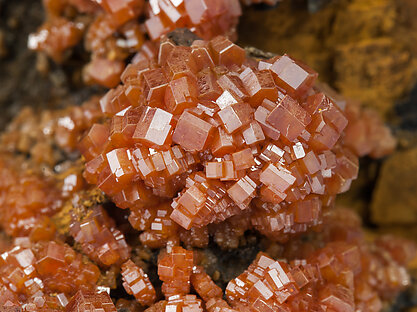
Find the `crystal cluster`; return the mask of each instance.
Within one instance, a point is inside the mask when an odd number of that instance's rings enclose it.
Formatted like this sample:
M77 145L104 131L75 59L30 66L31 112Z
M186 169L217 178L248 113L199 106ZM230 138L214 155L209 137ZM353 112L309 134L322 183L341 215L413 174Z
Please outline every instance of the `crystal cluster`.
M240 4L238 0L162 0L154 1L150 0L148 13L149 17L145 22L147 32L152 40L156 40L160 39L162 35L166 34L176 28L186 27L195 32L198 36L207 40L219 35L226 35L231 37L235 37L236 26L241 12Z
M20 239L16 239L16 246L1 255L0 275L2 276L1 286L0 301L1 306L8 306L19 305L21 301L26 301L30 302L40 309L46 304L51 305L55 305L62 308L66 306L69 300L78 290L89 291L95 291L96 287L96 283L99 277L99 270L94 264L85 262L81 255L77 253L69 246L52 241L39 243L35 245L31 245L29 239L24 238ZM50 294L54 294L51 298ZM39 311L35 309L33 311Z
M193 287L200 297L206 302L213 298L222 298L223 292L221 288L215 284L209 275L205 272L203 267L198 266L193 267L193 272L191 276L191 283Z
M84 79L112 88L100 99L94 97L85 104L54 112L46 111L39 115L26 108L11 124L1 139L0 172L0 226L13 240L0 236L0 311L138 311L157 312L318 311L328 312L381 311L383 302L392 299L411 282L405 266L415 257L415 246L408 241L385 235L371 242L365 239L358 219L349 211L332 209L336 195L348 190L358 171L358 156L382 157L393 150L395 141L378 116L351 103L345 107L316 82L317 72L287 55L260 60L247 57L243 49L232 43L240 7L238 0L57 0L44 0L48 21L28 40L31 48L45 52L57 61L63 61L69 48L77 45L84 36L86 50L91 52L91 61L84 69ZM233 249L259 238L265 249L242 274L229 281L223 293L217 271L211 276L210 250ZM196 40L188 46L179 46L164 35L177 27L187 27L205 40ZM130 63L126 68L124 60L135 53Z
M128 259L130 255L130 249L125 240L124 235L115 226L113 219L109 218L104 209L100 206L96 206L92 210L83 220L79 221L74 219L70 226L70 233L76 242L81 244L83 252L92 260L96 263L102 266L109 266L115 264L119 264L119 265Z
M0 223L2 228L8 235L15 236L36 236L37 228L45 226L48 222L47 217L52 215L59 209L62 202L60 191L54 185L52 179L46 179L28 169L24 170L19 167L25 163L8 155L0 157L0 207Z
M117 311L109 295L105 292L98 293L91 292L87 292L79 291L71 300L65 310L69 312L84 311L96 311L113 312Z
M36 164L45 164L49 166L53 166L65 160L68 155L74 153L77 149L77 145L80 138L93 124L101 119L102 115L99 104L99 98L94 96L80 106L70 106L64 109L51 111L52 110L45 110L39 113L34 111L31 107L26 107L20 111L17 117L9 124L6 132L1 135L1 152L21 153L29 155L32 162Z
M349 121L348 127L346 129L344 139L344 144L347 146L359 156L362 157L366 155L373 158L381 158L390 154L394 151L397 143L395 138L388 127L386 127L377 112L370 109L362 109L359 104L352 102L346 106L346 115Z
M181 311L182 312L190 311L197 312L204 312L203 305L200 299L199 299L194 295L177 295L169 297L167 301L160 306L159 305L155 311L156 312Z
M157 52L150 56L144 50L122 75L123 84L109 91L100 101L101 109L111 120L107 123L94 125L80 143L79 148L87 161L84 175L88 182L96 185L110 197L120 208L130 208L132 212L130 219L135 228L146 232L149 228L144 220L161 219L160 226L152 223L150 227L161 231L159 237L165 240L175 232L167 217L185 229L201 228L224 221L233 216L247 213L252 227L272 239L284 241L292 234L304 232L320 224L322 212L333 204L334 196L349 189L351 181L356 178L358 169L357 156L343 145L340 139L348 121L341 109L327 96L313 87L317 74L305 65L286 55L268 60L257 61L246 57L244 50L224 37L217 37L208 42L197 40L190 46L177 46L167 39L163 40ZM152 217L151 207L156 198L172 198L172 211L165 209L158 218Z
M47 18L44 24L34 33L29 36L28 45L30 49L44 52L57 62L63 62L67 57L69 51L84 39L84 47L91 55L91 61L84 67L83 78L85 82L99 84L109 88L116 86L120 80L120 75L124 70L126 58L139 51L142 46L146 49L154 49L152 41L158 41L162 36L179 27L187 27L199 36L205 39L210 39L218 35L224 35L236 39L236 28L241 11L239 0L122 0L118 1L112 0L48 0L44 2ZM151 40L146 42L146 36Z
M416 250L414 245L404 240L390 236L383 236L370 243L366 241L357 216L350 211L337 209L326 215L321 238L315 237L305 241L293 240L285 246L280 255L288 260L276 260L265 253L260 253L246 271L228 283L225 293L227 301L223 300L223 294L201 267L195 265L191 272L192 263L185 265L184 259L186 251L178 247L163 255L159 262L164 261L164 269L173 272L181 265L181 269L188 270L185 274L178 272L178 282L183 281L182 288L164 300L152 306L148 311L168 312L174 306L181 311L189 311L184 308L193 302L193 307L190 311L202 311L201 302L191 295L184 295L183 290L189 287L184 281L190 276L191 284L196 292L201 297L208 312L261 311L380 311L384 301L394 298L399 290L409 285L410 279L404 267L414 256ZM177 266L172 261L169 266L165 266L166 259L172 260L178 256ZM166 280L166 274L158 271L161 279Z
M402 267L398 268L395 263L384 263L382 255L376 255L365 248L354 244L344 244L340 242L336 244L330 244L323 249L316 251L312 256L305 260L295 260L290 263L274 260L266 255L260 254L246 271L228 284L226 294L232 306L241 304L249 306L252 311L296 311L300 310L309 311L324 311L331 309L338 311L354 311L359 308L365 311L380 311L382 304L379 294L372 276L379 276L380 278L378 287L389 287L393 285L409 285L409 280Z
M144 306L151 305L156 299L156 295L155 290L148 277L146 273L144 273L143 269L137 266L130 260L129 260L123 264L121 273L123 281L123 287L125 288L126 292L134 296L139 303Z
M190 293L190 280L194 264L194 258L193 251L186 250L179 246L174 246L170 251L159 256L158 263L158 273L159 277L163 282L162 287L162 291L167 298L173 295L186 294Z

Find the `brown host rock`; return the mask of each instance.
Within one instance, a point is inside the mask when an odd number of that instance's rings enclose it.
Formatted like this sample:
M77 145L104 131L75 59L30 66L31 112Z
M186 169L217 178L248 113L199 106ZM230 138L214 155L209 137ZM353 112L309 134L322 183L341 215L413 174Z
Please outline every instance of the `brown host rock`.
M371 210L372 221L378 224L415 224L417 221L417 203L415 197L415 193L417 189L417 147L407 151L397 153L387 160L383 166L380 178L373 196L373 200Z

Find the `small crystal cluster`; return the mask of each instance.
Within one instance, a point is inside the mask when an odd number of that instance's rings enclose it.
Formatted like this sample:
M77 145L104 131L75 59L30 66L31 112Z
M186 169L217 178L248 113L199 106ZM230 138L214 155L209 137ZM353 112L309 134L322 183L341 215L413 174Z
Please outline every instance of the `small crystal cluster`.
M123 286L128 294L133 295L140 304L144 306L148 306L152 304L156 299L156 295L155 290L148 277L146 273L144 273L143 269L134 264L131 260L129 260L123 264L121 273L123 281Z
M190 47L174 45L169 39L160 44L159 52L152 57L143 52L122 74L123 84L109 91L100 101L102 112L112 118L109 123L94 125L78 146L87 161L84 176L88 182L97 185L120 207L132 209L130 220L134 228L144 231L150 230L145 220L162 220L159 226L151 222L150 228L164 240L175 233L168 217L187 231L222 222L233 216L248 212L251 226L270 238L285 241L290 234L300 233L320 224L322 211L331 206L335 195L348 189L352 180L357 177L358 163L357 156L344 146L339 140L348 121L344 114L330 98L313 88L317 74L309 68L286 55L263 61L246 58L245 51L224 37L217 37L208 42L197 40ZM156 198L173 198L171 208L163 212L151 204ZM151 217L156 209L159 218Z
M97 287L96 284L100 273L98 268L94 264L85 262L81 255L75 252L70 246L52 241L39 243L32 245L28 238L22 238L15 241L16 246L8 251L1 254L0 261L1 288L0 299L1 306L19 306L21 301L28 302L28 311L41 311L36 309L46 308L47 304L51 309L55 306L58 311L67 305L69 300L78 290L87 291L95 291ZM37 307L31 310L32 305Z
M382 307L381 297L382 293L381 288L385 287L389 289L395 285L408 285L410 281L403 267L399 267L393 260L385 261L383 254L375 253L360 245L339 242L329 244L323 249L317 251L306 260L295 260L290 263L275 260L266 255L260 254L257 258L245 272L229 283L226 289L226 296L233 307L237 307L242 304L250 307L251 311L324 311L331 309L338 311L354 311L359 308L364 311L379 311ZM376 281L374 276L378 276Z
M193 272L191 276L191 284L199 296L206 302L213 298L222 298L223 292L221 288L214 283L210 276L206 273L202 267L198 266L193 266Z
M77 145L80 138L84 133L88 129L95 123L102 119L102 114L99 104L99 99L95 95L79 106L70 106L64 109L51 111L47 110L38 113L32 107L26 107L20 111L17 117L9 124L5 133L1 135L1 152L19 153L29 155L32 162L38 164L45 164L52 167L66 159L68 155L74 153L77 149Z
M373 158L381 158L390 154L394 151L397 143L389 128L386 127L377 112L370 109L362 109L359 104L353 102L346 106L346 115L349 121L348 127L345 129L344 144L347 146L359 156L362 157L366 155Z
M145 22L145 27L149 35L152 40L158 40L164 35L176 28L186 27L197 34L198 36L207 40L219 35L225 35L234 38L238 19L242 12L238 0L161 0L155 1L149 0L149 17Z
M321 239L313 238L305 243L296 240L285 246L286 251L282 253L288 260L276 260L264 253L260 253L246 271L228 283L225 291L227 302L222 299L223 294L201 267L195 265L190 276L191 262L186 266L184 260L187 251L177 247L163 256L159 263L163 262L163 269L173 273L179 267L172 263L166 268L165 259L179 257L176 265L184 264L181 268L188 271L185 275L177 273L183 282L182 288L175 294L169 294L167 300L156 303L148 311L169 312L173 303L186 306L191 299L194 305L192 311L203 311L200 302L193 296L183 294L183 290L188 287L188 277L196 293L203 299L207 312L259 311L380 311L384 300L388 300L395 297L399 289L409 285L410 279L406 272L405 265L414 257L415 247L404 240L388 236L382 236L371 244L367 243L360 228L360 223L352 212L338 209L327 215Z
M81 244L83 252L92 260L96 263L102 266L109 266L115 264L120 264L127 260L130 256L130 249L125 240L124 235L115 226L114 220L110 218L101 206L96 206L91 211L83 220L79 221L75 219L71 222L70 229L70 233L76 242Z
M66 311L70 312L81 311L94 311L115 312L117 311L109 295L105 292L98 293L92 292L87 292L79 291L71 300L66 307Z
M162 287L162 291L168 299L171 295L188 294L190 291L190 280L194 264L194 258L193 251L186 250L179 246L173 246L171 251L161 255L158 261L158 273L159 277L163 282Z
M14 236L31 236L35 238L38 230L43 232L42 227L47 227L48 221L47 217L53 215L60 207L62 203L61 195L59 191L53 184L54 180L46 179L37 174L32 172L28 167L26 170L20 168L23 162L9 156L0 157L0 223L3 230L9 235ZM45 238L49 238L47 234Z

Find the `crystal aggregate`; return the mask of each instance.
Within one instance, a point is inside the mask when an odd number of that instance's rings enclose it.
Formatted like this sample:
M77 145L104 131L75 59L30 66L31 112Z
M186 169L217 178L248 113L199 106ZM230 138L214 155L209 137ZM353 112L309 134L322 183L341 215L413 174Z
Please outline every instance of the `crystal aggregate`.
M406 265L415 257L415 246L408 241L391 236L382 236L369 243L358 219L352 212L334 208L336 195L347 191L358 174L359 158L366 155L379 159L395 149L395 139L375 113L350 102L344 107L316 81L318 74L306 65L288 55L259 60L247 56L245 50L233 43L237 21L241 11L238 0L150 0L102 0L46 0L47 20L29 39L29 48L44 52L58 62L64 61L67 52L84 38L85 49L91 53L91 59L83 71L84 80L111 88L102 98L93 98L82 105L38 116L29 109L22 111L2 136L0 163L0 225L11 240L2 239L0 262L0 309L7 311L116 311L123 308L134 311L164 312L359 311L378 311L411 283ZM249 267L222 287L205 267L207 260L199 252L213 242L223 250L240 248L247 232L255 232L271 246L259 254ZM200 37L188 46L177 45L165 35L177 27L186 27ZM126 297L113 302L109 292L116 288L125 290ZM153 270L148 252L160 250ZM52 170L31 170L41 164L51 166ZM125 59L133 53L137 53L126 67ZM68 8L75 9L76 16L68 16ZM30 160L12 154L30 155ZM73 160L79 151L83 159ZM262 1L273 6L277 1ZM89 15L89 20L76 15Z

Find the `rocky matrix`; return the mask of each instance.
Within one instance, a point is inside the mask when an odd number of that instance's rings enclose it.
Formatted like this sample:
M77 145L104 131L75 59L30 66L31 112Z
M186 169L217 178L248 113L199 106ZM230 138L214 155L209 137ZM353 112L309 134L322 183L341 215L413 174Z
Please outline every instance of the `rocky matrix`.
M5 233L0 238L0 311L89 311L208 312L319 311L328 312L379 311L411 283L406 266L415 257L415 245L389 235L366 241L359 219L353 212L333 208L336 195L348 190L358 171L358 156L382 157L394 150L395 140L376 115L338 97L316 82L317 73L304 64L286 55L261 60L248 57L244 50L230 41L241 10L238 1L110 1L68 0L45 2L49 19L32 39L33 48L45 51L57 61L63 61L67 50L85 36L92 59L85 69L86 79L113 88L101 98L93 97L81 106L36 114L29 109L22 111L1 137L0 168L0 224ZM245 232L257 237L262 250L249 267L224 285L219 284L219 271L211 275L207 249L229 250L240 248L247 238ZM179 46L164 35L173 28L187 26L202 38ZM129 54L138 51L128 66L123 62ZM144 32L155 42L145 41Z

